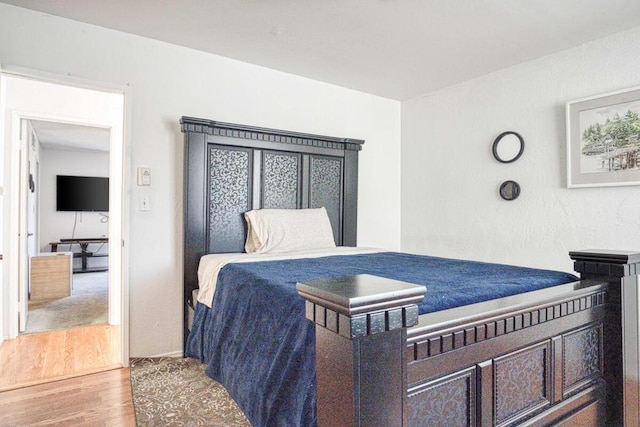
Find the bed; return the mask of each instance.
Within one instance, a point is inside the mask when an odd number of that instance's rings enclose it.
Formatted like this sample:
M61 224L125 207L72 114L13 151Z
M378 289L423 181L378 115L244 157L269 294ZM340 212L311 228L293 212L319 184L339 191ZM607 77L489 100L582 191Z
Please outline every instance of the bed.
M198 288L198 267L204 254L243 253L248 238L244 212L262 209L324 209L336 246L356 247L358 154L364 141L312 135L183 117L181 123L185 138L184 241L184 336L189 338L190 314L195 307L195 331L185 343L185 354L219 361L207 367L207 374L224 383L255 425L545 425L559 423L578 425L633 425L638 419L637 366L637 271L640 255L632 252L582 251L570 253L581 279L565 275L555 286L536 288L525 294L491 295L474 304L423 310L434 281L420 284L420 277L369 268L392 263L389 258L405 254L374 253L321 256L317 258L230 263L220 270L212 309L196 303L192 292ZM242 354L248 332L262 324L270 327L253 338L252 347L285 335L299 341L292 366L276 365L277 357L269 353L261 371L242 371L237 358L224 362L229 354ZM284 280L290 311L277 322L269 313L272 304L256 309L255 301L266 300L274 291L256 286L233 287L252 276L259 282L285 270L297 272ZM258 378L276 370L281 380L264 383L265 392L255 393L256 384L240 384L247 377ZM289 378L303 373L312 380L312 387L300 391ZM288 407L296 399L296 418L278 418L290 410L271 411L279 406ZM220 329L221 321L247 313L243 322ZM305 266L332 260L321 269L303 275ZM470 263L465 278L480 274L483 266ZM225 314L214 308L227 299L232 308ZM461 280L443 269L441 276L457 282ZM205 335L217 329L217 342Z

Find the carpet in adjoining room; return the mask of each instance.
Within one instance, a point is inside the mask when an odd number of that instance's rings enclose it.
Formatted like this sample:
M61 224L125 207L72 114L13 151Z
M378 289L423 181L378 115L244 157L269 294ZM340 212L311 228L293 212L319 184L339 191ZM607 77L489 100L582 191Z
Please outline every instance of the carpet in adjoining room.
M135 358L130 360L130 373L137 427L166 426L251 426L241 410L222 385L211 379L204 374L205 365L195 359L187 358L168 358Z
M108 323L108 272L97 272L91 273L73 274L72 296L55 299L30 301L25 332L29 333L51 331L105 323Z

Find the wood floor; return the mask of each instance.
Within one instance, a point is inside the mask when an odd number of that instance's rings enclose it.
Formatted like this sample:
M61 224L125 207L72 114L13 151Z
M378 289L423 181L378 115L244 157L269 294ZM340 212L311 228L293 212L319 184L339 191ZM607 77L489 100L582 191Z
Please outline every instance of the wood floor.
M4 341L0 346L0 392L21 387L98 372L122 366L118 349L120 348L120 327L103 324L65 330L21 335L17 339Z
M120 327L103 324L65 330L21 335L17 339L4 341L0 346L0 426L88 425L125 426L135 426L135 420L128 369L121 368L119 349L120 337Z
M135 426L135 417L131 393L128 367L113 370L4 392L0 393L0 426L105 426L124 427Z

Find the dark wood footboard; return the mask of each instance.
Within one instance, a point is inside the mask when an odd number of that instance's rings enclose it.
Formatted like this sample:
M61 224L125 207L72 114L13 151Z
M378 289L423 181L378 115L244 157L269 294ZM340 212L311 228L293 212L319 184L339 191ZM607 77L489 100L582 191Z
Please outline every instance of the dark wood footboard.
M298 284L299 293L307 299L307 318L316 323L318 425L490 426L529 425L622 425L637 425L638 391L637 375L638 345L636 269L640 260L638 254L585 251L571 254L584 280L556 287L430 314L417 316L417 305L424 287L367 276L342 278L340 287L324 282Z
M576 282L557 289L550 289L475 305L466 308L421 316L419 325L408 330L408 392L406 425L511 425L520 424L536 416L545 423L559 421L587 405L596 405L597 425L604 424L604 338L603 334L607 285L594 282Z

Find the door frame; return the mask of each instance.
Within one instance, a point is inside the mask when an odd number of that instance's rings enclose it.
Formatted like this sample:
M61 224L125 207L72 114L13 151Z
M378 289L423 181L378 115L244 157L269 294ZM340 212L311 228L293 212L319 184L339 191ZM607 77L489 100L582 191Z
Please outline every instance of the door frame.
M131 88L127 85L122 85L91 81L74 77L9 66L0 66L1 75L26 78L45 83L52 83L60 85L123 95L122 135L118 135L112 130L112 123L63 116L52 113L22 111L13 113L11 127L17 119L20 124L20 119L53 121L105 128L110 128L110 177L120 185L110 186L110 205L116 208L110 210L110 225L109 229L110 253L109 323L121 325L121 363L126 367L129 363L129 279L128 246L124 244L129 239L129 199L126 195L130 193L130 150L128 145L131 138ZM17 334L17 295L12 295L11 289L17 288L11 285L10 289L9 320L9 338L15 338ZM17 234L12 232L10 236L3 236L6 243L10 237L17 242ZM17 273L4 275L3 280L17 278ZM118 304L113 304L113 299L119 300ZM18 264L10 260L9 268L13 264ZM14 249L11 242L7 247ZM3 114L0 121L4 120L4 109ZM10 185L14 186L13 179ZM15 192L12 187L12 196Z
M13 306L17 302L17 321L18 333L25 331L28 313L29 263L27 227L27 213L28 207L26 183L26 178L29 172L28 167L30 154L29 139L29 129L27 120L19 118L14 111L11 126L11 156L13 165L18 165L17 170L12 169L10 182L11 196L10 207L18 206L18 209L11 209L10 222L10 233L9 237L11 254L18 254L17 259L9 258L10 265L10 293L17 289L17 301L15 297L10 298L9 310L11 330L10 337L14 337L13 325L16 318ZM17 260L17 270L13 269ZM17 286L11 285L17 282ZM17 236L14 234L17 229Z
M4 161L5 163L5 147L3 142L0 152L0 213L3 217L0 221L0 305L0 346L6 338L5 331L5 298L9 295L5 293L4 281L5 283L4 260L4 251L5 247L4 224L6 220L4 216L5 172ZM5 95L6 89L4 83L4 79L1 78L3 69L0 63L0 135L5 135L4 125L5 113Z

